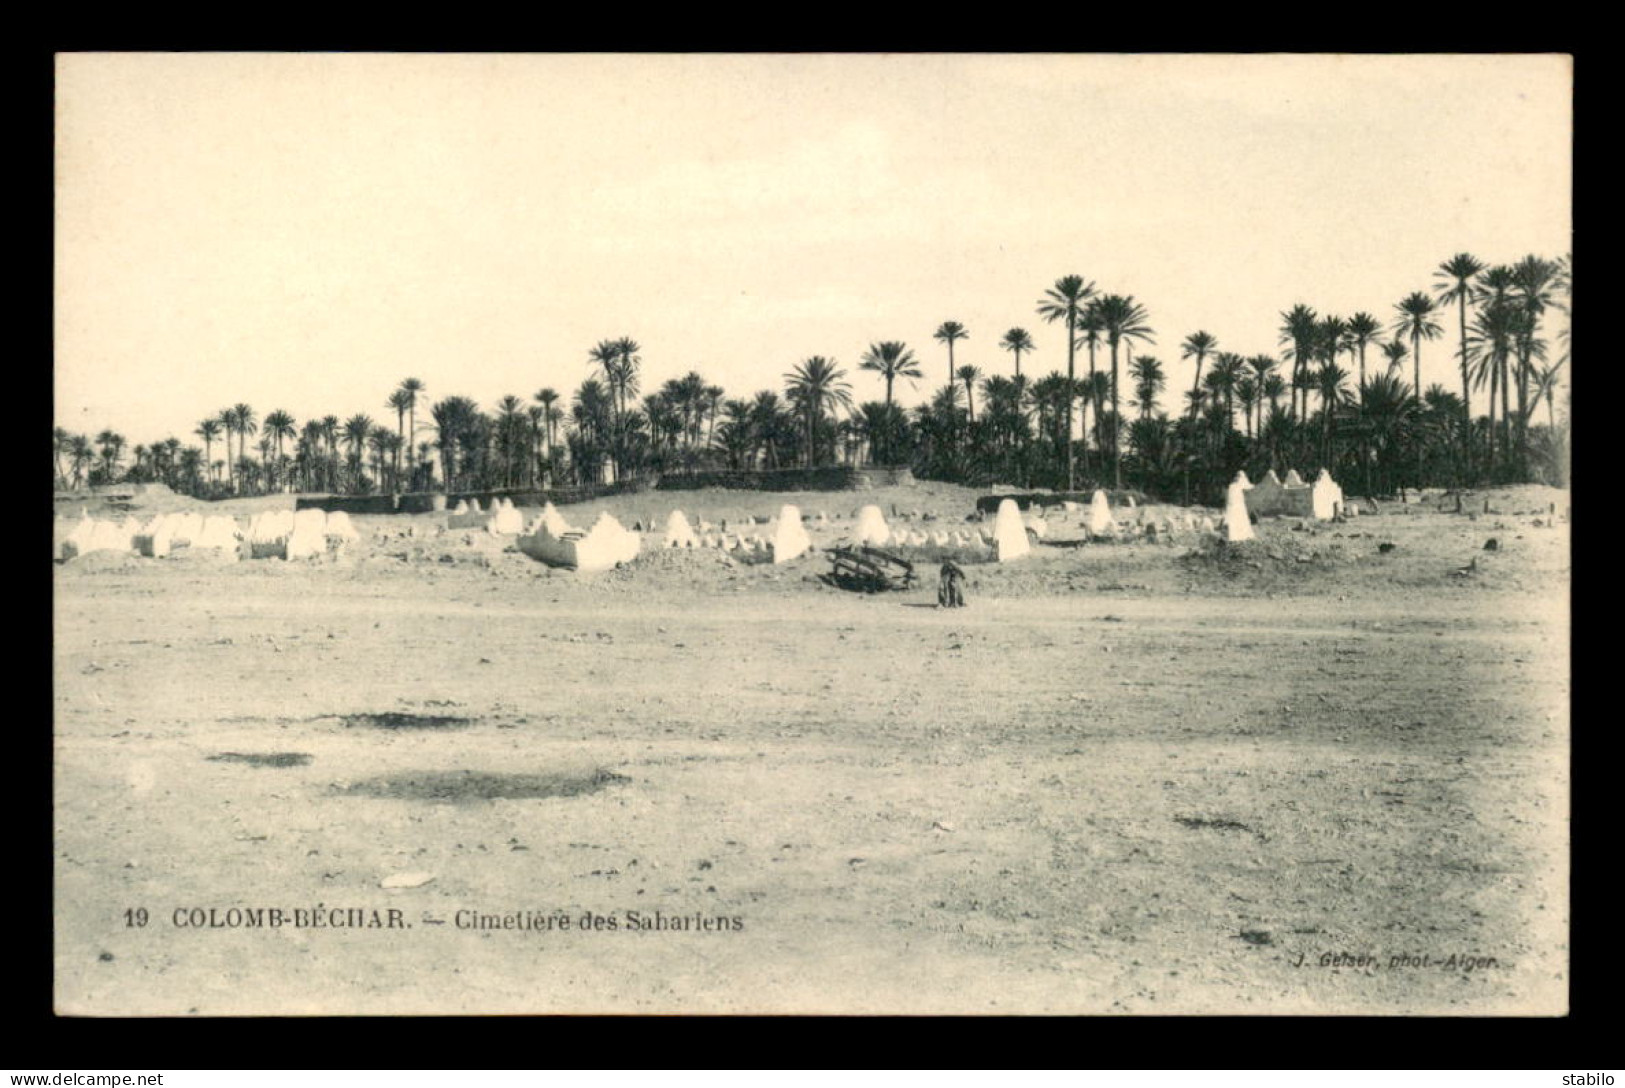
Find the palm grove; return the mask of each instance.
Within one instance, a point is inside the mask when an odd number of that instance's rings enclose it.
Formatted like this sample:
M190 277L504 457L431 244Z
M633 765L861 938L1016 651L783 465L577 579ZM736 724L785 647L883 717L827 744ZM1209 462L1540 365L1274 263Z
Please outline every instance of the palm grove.
M1412 290L1385 311L1334 315L1300 302L1281 312L1277 350L1243 354L1206 329L1188 333L1176 349L1196 367L1190 389L1170 392L1148 304L1075 275L1061 276L1035 300L1046 344L1019 326L991 338L1012 369L961 362L978 341L962 323L946 320L931 334L941 359L925 359L902 340L874 341L855 366L882 379L884 398L854 404L848 370L829 357L813 355L789 367L779 387L736 399L695 371L644 392L642 347L630 337L602 340L586 353L589 375L568 398L550 387L500 398L489 410L460 394L433 399L423 382L409 377L387 395L378 420L366 414L298 418L281 408L261 415L241 402L197 423L190 445L175 437L132 447L118 434L53 432L55 486L153 481L204 498L277 492L475 491L577 485L715 470L747 471L864 463L910 467L921 478L1059 488L1132 487L1159 497L1212 501L1236 471L1329 470L1353 492L1385 495L1404 488L1565 479L1568 422L1555 409L1558 382L1569 355L1571 260L1530 256L1499 266L1462 252L1439 264L1429 290ZM1438 350L1453 354L1460 387L1421 386L1421 356ZM944 382L919 405L899 404L899 379L912 387L937 365ZM1049 372L1032 377L1032 360L1054 355Z

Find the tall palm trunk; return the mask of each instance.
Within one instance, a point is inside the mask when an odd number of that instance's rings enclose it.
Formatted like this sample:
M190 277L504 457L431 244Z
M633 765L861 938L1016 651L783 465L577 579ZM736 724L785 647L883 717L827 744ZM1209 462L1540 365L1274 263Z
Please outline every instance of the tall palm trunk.
M1072 429L1073 390L1075 381L1075 317L1069 311L1067 323L1068 361L1065 422L1065 442L1067 473L1067 488L1069 492L1075 489L1075 454L1071 435ZM1091 367L1093 357L1091 348Z
M1492 347L1489 365L1488 418L1488 445L1489 461L1488 468L1490 482L1494 482L1498 460L1497 423L1497 401L1499 364L1497 349Z
M1463 385L1462 453L1463 457L1463 485L1470 484L1472 480L1470 388L1466 334L1465 312L1466 306L1466 290L1464 281L1458 301L1461 373Z
M1517 447L1517 463L1520 481L1528 477L1528 455L1527 426L1529 413L1528 398L1528 387L1532 371L1531 362L1532 346L1531 339L1520 337L1518 371L1518 413L1516 425Z
M1413 370L1415 377L1415 385L1414 394L1419 416L1421 411L1422 401L1422 389L1420 375L1420 354L1419 350L1420 330L1416 328L1413 332ZM1424 450L1424 443L1418 438L1416 443L1417 449L1417 471L1416 486L1419 493L1423 486Z
M1196 354L1197 362L1195 378L1193 382L1193 395L1191 403L1191 419L1196 419L1199 401L1201 374L1205 353L1198 351Z
M1095 388L1096 365L1095 360L1095 344L1092 335L1089 346L1089 403L1092 416L1089 426L1085 430L1085 438L1083 445L1085 474L1090 473L1090 444L1087 437L1089 432L1093 432L1095 449L1099 451L1103 450L1100 434L1098 393ZM1070 443L1070 427L1068 438Z
M1503 347L1499 354L1501 414L1500 425L1502 432L1501 443L1503 466L1515 465L1514 452L1511 445L1510 400L1509 387L1510 383L1509 352Z
M1115 487L1120 490L1122 486L1119 429L1117 421L1119 406L1118 381L1119 377L1119 338L1113 337L1111 344L1112 376L1111 385L1112 413L1111 442L1114 470Z

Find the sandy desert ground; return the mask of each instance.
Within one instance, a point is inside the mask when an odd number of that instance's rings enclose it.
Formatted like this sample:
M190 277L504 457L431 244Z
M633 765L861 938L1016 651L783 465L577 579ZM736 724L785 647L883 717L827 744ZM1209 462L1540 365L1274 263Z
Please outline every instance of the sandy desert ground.
M1462 514L1423 501L1332 525L1265 520L1256 543L1224 550L1197 541L1046 546L1018 564L969 564L968 608L936 610L934 579L907 593L857 595L821 583L822 554L777 567L667 551L594 577L547 569L481 532L440 532L444 515L355 518L363 539L338 557L298 563L92 555L53 566L57 1010L86 1015L541 1012L1561 1014L1567 1002L1569 494L1527 487L1475 494ZM564 509L580 525L604 508L624 519L774 513L781 501L844 515L870 500L962 525L975 492L925 484L895 491L791 496L660 492ZM287 497L213 505L240 516ZM466 928L480 914L514 928Z

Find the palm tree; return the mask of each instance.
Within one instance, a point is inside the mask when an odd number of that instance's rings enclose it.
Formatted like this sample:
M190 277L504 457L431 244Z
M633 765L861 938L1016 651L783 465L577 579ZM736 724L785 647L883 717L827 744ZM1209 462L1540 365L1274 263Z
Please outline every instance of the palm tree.
M1318 322L1319 356L1322 364L1336 364L1338 352L1344 349L1348 331L1348 323L1339 316L1328 314Z
M551 463L554 441L554 428L560 414L556 411L555 406L559 399L559 394L550 387L544 387L536 392L532 397L543 409L543 423L546 438L547 460Z
M108 429L97 434L95 441L101 448L101 457L103 465L104 482L113 483L121 451L127 440L121 435Z
M893 401L893 383L896 378L903 377L912 380L924 377L916 359L903 342L889 341L872 344L860 360L859 369L881 374L886 386L885 405L889 414ZM893 454L888 442L882 452L889 462Z
M1259 399L1259 384L1253 376L1245 376L1237 380L1234 387L1235 399L1242 406L1245 422L1247 436L1250 440L1253 435L1253 410Z
M716 385L707 385L704 390L703 403L708 419L706 446L710 445L714 438L718 412L726 396L726 391L723 387Z
M405 418L411 406L412 396L403 388L396 388L386 400L386 407L393 409L397 415L397 441L392 449L396 457L393 469L397 489L401 472L399 457L402 447L406 445Z
M1109 390L1097 383L1096 354L1102 342L1103 326L1096 299L1091 300L1078 317L1077 328L1077 343L1087 348L1089 365L1088 378L1081 386L1092 413L1091 427L1085 429L1085 439L1083 444L1085 473L1089 473L1089 448L1087 437L1088 431L1093 430L1096 449L1104 450L1101 438L1101 422L1102 406Z
M1030 334L1024 329L1017 327L1007 330L998 346L1013 353L1015 362L1015 375L1019 378L1022 353L1032 353L1035 349L1035 344Z
M1442 334L1442 327L1431 317L1436 311L1434 300L1424 292L1414 292L1394 305L1399 314L1394 323L1395 336L1409 336L1411 340L1411 351L1415 385L1413 390L1419 401L1421 389L1420 368L1420 342L1424 339L1432 340Z
M415 410L418 400L426 391L426 384L412 376L402 380L399 388L407 407L409 426L407 433L408 437L404 444L409 460L416 442L417 430L415 420ZM415 478L417 474L417 464L413 463L411 476ZM412 482L408 486L416 486Z
M325 430L321 421L312 419L304 423L296 449L296 462L299 466L303 481L301 489L308 491L317 490L322 487L325 479L319 472L325 434Z
M1216 349L1218 342L1213 335L1205 331L1198 331L1189 335L1181 345L1182 358L1190 358L1194 356L1196 360L1196 369L1192 387L1193 391L1199 391L1201 386L1202 368L1206 355ZM1194 419L1199 398L1192 398L1192 418Z
M674 383L674 402L680 413L683 421L682 430L684 439L690 449L698 442L701 433L706 394L706 384L704 378L696 371L691 371Z
M194 432L199 437L205 441L205 463L209 468L212 481L212 442L220 436L222 426L220 418L207 418L200 422Z
M763 390L756 394L750 406L750 417L752 440L751 454L754 459L757 446L762 447L769 468L779 468L779 442L783 429L781 425L784 414L777 394L769 390Z
M1269 401L1272 412L1279 411L1278 400L1286 394L1285 381L1279 373L1271 372L1262 376L1260 386L1262 396Z
M177 464L178 472L184 481L186 490L195 495L201 489L200 469L203 463L203 452L194 447L187 447L180 451Z
M363 475L363 457L365 445L373 430L374 424L368 415L358 413L344 423L342 431L344 441L350 448L350 457L352 472L352 488L360 492Z
M1236 387L1246 371L1247 365L1243 357L1238 354L1229 352L1216 353L1211 373L1214 391L1224 399L1223 423L1225 432L1233 429L1233 411Z
M613 387L616 366L620 357L620 352L617 342L611 338L600 341L589 350L588 355L589 362L601 371L604 383L608 387Z
M73 484L75 488L81 486L84 480L86 466L96 459L89 437L81 434L70 437L68 448L69 460L73 475Z
M1090 406L1093 414L1092 425L1097 448L1104 451L1105 446L1101 437L1103 427L1107 422L1104 404L1111 396L1111 384L1108 375L1091 371L1088 376L1078 381L1075 395ZM1088 464L1086 459L1084 472L1088 473ZM1114 418L1111 422L1115 425Z
M1461 252L1441 264L1435 273L1437 280L1434 287L1441 305L1448 305L1453 302L1458 305L1459 337L1458 351L1462 382L1462 445L1463 469L1469 479L1472 475L1470 389L1469 361L1467 335L1467 304L1473 292L1472 281L1487 266L1472 254Z
M1472 349L1477 363L1473 375L1476 386L1488 385L1489 467L1493 476L1497 465L1498 430L1504 429L1509 415L1508 375L1507 362L1512 352L1512 346L1521 325L1521 317L1514 299L1515 277L1512 267L1503 265L1489 268L1483 272L1475 289L1475 297L1478 307L1473 323ZM1497 425L1497 389L1500 393L1500 426Z
M239 462L247 461L246 446L246 439L248 435L257 433L258 428L253 409L245 403L239 403L229 410L232 416L232 425L238 437L239 443Z
M1389 372L1402 368L1404 362L1409 352L1402 341L1397 339L1381 345L1381 349L1387 360L1387 367Z
M1344 387L1348 374L1334 362L1328 362L1321 367L1316 375L1316 386L1322 402L1322 416L1323 466L1331 468L1334 418L1338 407L1345 401L1347 393Z
M334 491L338 490L338 443L341 423L337 417L331 414L323 417L320 422L321 429L326 445L325 469L327 478L326 485L328 490Z
M226 449L225 454L225 460L228 472L228 485L235 494L236 489L235 458L232 451L232 440L235 435L235 414L232 408L228 407L220 410L218 417L218 421L225 434Z
M1545 400L1548 410L1548 429L1556 434L1555 416L1553 404L1555 392L1558 382L1558 375L1566 360L1560 360L1541 369L1537 375L1534 390L1534 397L1537 404L1541 399Z
M431 406L430 413L438 431L436 443L441 452L443 481L443 487L448 493L457 489L458 463L456 457L462 435L469 429L477 410L473 402L466 397L453 396L442 399Z
M1067 332L1068 360L1067 379L1067 396L1065 412L1065 438L1068 491L1075 490L1076 485L1072 435L1072 400L1071 391L1075 384L1075 340L1078 321L1085 304L1095 293L1095 285L1074 274L1059 278L1038 302L1037 313L1048 323L1064 321Z
M382 491L386 463L396 443L400 440L397 434L393 434L383 426L374 426L366 437L367 445L373 451L374 471Z
M1130 363L1130 371L1135 383L1135 402L1139 409L1141 418L1146 420L1155 411L1158 397L1166 383L1163 366L1155 357L1141 355Z
M296 436L295 418L285 410L278 409L268 413L264 420L265 435L272 440L276 456L276 475L268 478L268 482L281 480L284 471L283 440L292 441Z
M963 325L956 321L945 321L935 331L933 338L946 344L948 349L948 384L952 385L954 381L955 366L954 361L954 345L956 341L968 339L969 332Z
M804 416L806 440L806 467L811 468L815 462L814 445L817 427L825 408L833 409L851 406L850 391L843 372L832 359L813 355L785 375L787 397L800 408Z
M1538 338L1540 323L1546 311L1556 305L1555 294L1566 276L1565 268L1558 262L1530 255L1517 262L1513 269L1515 296L1521 319L1516 345L1518 356L1517 386L1518 390L1517 432L1520 470L1527 470L1527 424L1531 409L1530 388L1538 373L1534 363L1545 356L1545 342Z
M1383 374L1374 376L1361 386L1359 393L1361 407L1353 425L1362 453L1366 494L1392 491L1393 475L1403 446L1412 440L1417 403L1402 380L1401 371L1396 367Z
M54 486L58 488L66 487L67 477L63 470L62 457L69 451L72 435L64 427L56 426L53 431Z
M1112 447L1115 487L1122 488L1120 443L1118 439L1119 399L1119 344L1124 341L1150 342L1153 337L1153 331L1146 322L1148 315L1144 307L1129 296L1121 296L1113 294L1097 299L1098 312L1111 352Z
M619 396L620 411L624 416L629 396L636 395L638 389L638 372L641 366L640 345L632 338L623 336L615 341L619 362L616 374Z
M528 450L529 443L520 430L524 421L522 411L524 404L520 398L510 394L500 398L497 405L498 423L496 434L498 449L501 455L503 472L502 478L503 486L512 488L518 481L517 465L521 443Z
M1263 403L1266 399L1270 400L1273 408L1275 398L1279 396L1282 383L1277 371L1279 362L1271 355L1259 354L1249 357L1247 361L1258 387L1258 430L1262 430ZM1273 397L1270 391L1273 387L1278 390Z
M1289 383L1291 391L1293 413L1298 414L1298 390L1305 388L1304 373L1313 360L1318 337L1318 320L1315 311L1306 305L1298 303L1289 311L1281 315L1283 322L1280 332L1280 344L1289 345L1293 361L1293 368ZM1303 403L1303 414L1307 414L1307 397Z
M721 406L723 420L714 437L714 441L727 454L727 462L730 469L739 470L745 468L751 447L750 403L741 399L729 399Z
M977 366L967 364L958 368L956 372L956 377L965 384L967 399L968 424L974 425L974 384L982 378L982 372Z
M1366 379L1365 364L1365 348L1381 331L1380 321L1368 312L1360 311L1350 317L1347 324L1347 340L1352 349L1357 353L1359 368L1359 382L1363 385Z

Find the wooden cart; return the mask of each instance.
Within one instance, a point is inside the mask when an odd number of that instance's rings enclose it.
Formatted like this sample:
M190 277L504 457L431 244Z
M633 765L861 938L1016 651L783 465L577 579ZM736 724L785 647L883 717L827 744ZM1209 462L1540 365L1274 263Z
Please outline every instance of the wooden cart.
M914 565L899 557L869 546L840 546L829 550L832 563L829 580L841 588L871 593L892 590L906 590L915 583Z

